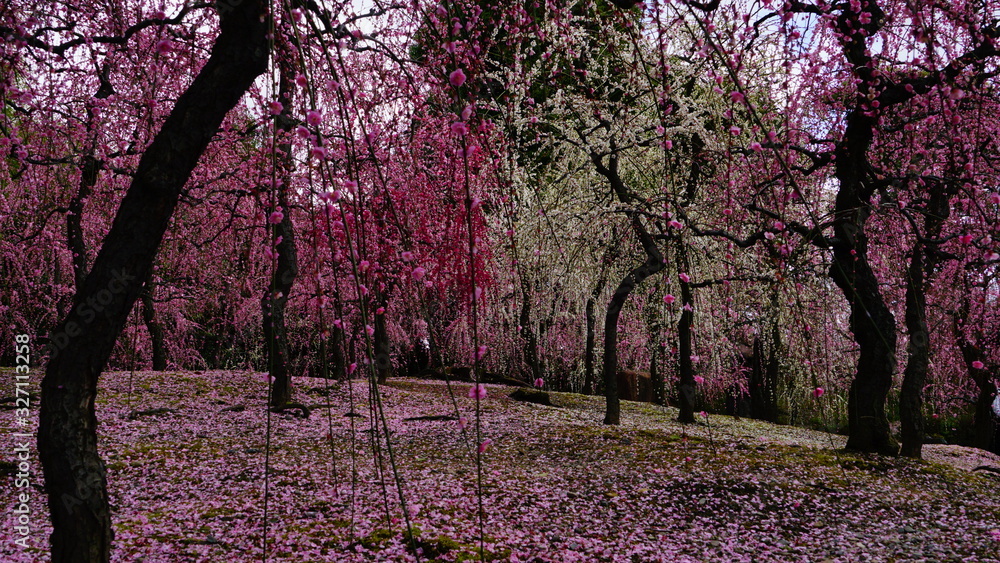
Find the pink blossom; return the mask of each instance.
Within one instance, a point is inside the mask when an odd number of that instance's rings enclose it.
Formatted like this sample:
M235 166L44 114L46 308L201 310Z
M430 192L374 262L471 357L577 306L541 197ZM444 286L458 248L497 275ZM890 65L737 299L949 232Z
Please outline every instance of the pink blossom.
M468 121L472 115L473 111L473 105L468 105L462 110L460 117L462 121Z
M678 277L680 281L684 283L688 283L690 280L690 276L687 274L682 272L678 274Z
M818 399L818 398L822 397L825 393L824 389L820 387L816 387L813 392L814 397Z
M689 303L686 303L683 307L683 310L690 312L694 311L693 310L693 306Z
M996 205L1000 205L1000 193L994 193L990 195L990 202Z
M477 360L481 360L486 354L489 348L485 345L480 345L477 350L476 357Z
M303 75L301 74L297 74L295 78L295 82L299 87L303 87L303 88L307 86L308 82L307 78Z
M365 327L366 333L370 336L374 335L375 329L370 325L366 325Z
M663 147L667 150L668 150L672 149L673 145L672 140L665 140L663 143Z
M692 363L696 363L700 361L700 356L698 355L692 355L691 354L690 359L692 362Z
M468 394L469 398L476 399L482 399L486 398L487 394L486 387L482 384L476 384L472 387L471 387Z
M402 260L406 262L412 261L414 257L412 252L408 251L402 251L401 256Z
M328 154L328 150L324 147L312 147L310 150L310 156L315 159L320 160L325 160Z
M726 208L723 210L723 214L726 216L731 216L733 212L732 209L728 208Z
M469 422L467 417L462 416L457 420L459 428L464 430L468 425L468 421Z
M156 53L160 55L164 55L172 51L173 47L172 42L168 39L165 38L158 41L155 45L155 49Z
M694 380L697 385L702 385L704 382L704 378L701 376L694 376Z
M729 128L729 132L734 136L739 136L741 133L741 128L735 125L734 125Z
M275 115L279 115L283 110L283 104L278 101L273 101L269 103L269 110L270 114Z
M534 381L534 386L537 388L542 388L544 385L544 379L542 378L536 378Z
M976 360L971 363L971 366L975 369L982 369L986 366L985 365L982 361Z
M676 299L672 294L667 294L663 297L663 301L668 305L673 303Z
M731 100L736 103L742 103L745 99L744 95L738 91L731 91L730 96Z
M779 231L779 232L784 230L785 229L785 225L783 222L779 221L774 221L774 226L775 230Z
M683 224L678 221L674 220L672 220L668 222L668 226L671 228L679 229L683 228Z
M752 142L750 145L751 150L755 152L760 152L762 151L762 147L760 143L758 142Z
M295 131L297 136L302 139L308 139L311 135L310 131L304 126L300 125L297 126ZM278 112L280 114L280 108ZM273 102L276 103L278 102Z
M492 440L488 438L479 444L478 449L478 453L482 454L486 452L490 448L492 444Z
M449 77L449 81L451 85L457 88L462 86L465 82L467 77L466 76L462 69L457 69L450 73Z
M271 224L278 224L282 221L284 216L281 211L273 211L269 216L267 221Z
M307 111L306 116L306 123L311 126L319 126L322 120L322 115L320 111L315 109Z
M707 419L708 418L708 414L706 411L702 411L698 414L700 414L700 416Z
M450 127L451 133L453 135L459 136L463 136L467 134L468 130L467 126L464 122L458 121L452 123Z
M426 270L419 266L412 270L411 274L414 279L418 281L424 277Z
M974 239L973 235L969 234L967 234L959 236L959 241L963 244L970 244L973 240Z

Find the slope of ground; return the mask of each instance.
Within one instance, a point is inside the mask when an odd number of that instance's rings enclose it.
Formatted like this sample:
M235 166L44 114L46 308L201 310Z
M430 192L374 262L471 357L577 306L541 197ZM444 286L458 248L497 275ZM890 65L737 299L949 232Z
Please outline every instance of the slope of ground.
M791 561L955 561L1000 562L1000 481L985 471L970 472L977 465L1000 466L997 457L965 448L928 447L928 461L868 457L840 452L842 436L713 415L694 425L678 425L675 409L625 402L621 427L601 426L602 398L552 393L553 408L509 400L510 388L488 385L478 421L468 384L452 384L401 379L380 388L385 423L391 431L391 453L381 441L382 467L373 463L373 425L381 430L383 418L370 410L366 383L342 384L297 378L299 400L314 407L308 420L264 411L265 377L249 372L169 373L108 373L102 380L98 410L102 452L108 466L116 532L115 562L261 561L266 493L268 561L413 561L475 561L482 546L487 560L520 562ZM6 512L0 561L43 561L48 530L43 494L31 488L32 527L29 550L17 546L11 509ZM15 507L15 481L8 451L0 484L0 502ZM13 411L0 411L0 428L16 432ZM405 499L411 535L399 506L399 490ZM479 508L484 515L484 542L479 545ZM476 466L476 449L486 441L481 467ZM5 376L1 395L9 395L12 376ZM32 463L33 482L41 480L37 463ZM271 471L265 484L265 459Z

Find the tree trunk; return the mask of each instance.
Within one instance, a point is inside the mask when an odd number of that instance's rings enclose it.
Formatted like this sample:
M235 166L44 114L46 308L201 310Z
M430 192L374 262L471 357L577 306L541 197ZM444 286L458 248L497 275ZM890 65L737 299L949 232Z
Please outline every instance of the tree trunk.
M608 245L601 259L600 273L596 285L587 301L585 310L586 322L585 365L585 372L584 383L582 392L589 395L596 393L595 386L596 356L595 352L596 342L596 320L595 309L597 301L603 291L607 281L607 273L611 258L610 254L612 246ZM617 229L612 229L612 238L617 240Z
M696 398L696 385L694 377L692 334L693 316L693 294L689 283L680 281L682 310L677 329L678 333L678 392L679 410L678 421L684 423L695 423L694 413ZM678 270L685 273L688 269L687 252L682 240L677 239L677 260Z
M854 67L858 83L855 107L847 114L845 133L835 149L835 175L839 184L834 207L834 221L833 257L829 275L846 297L850 308L850 329L860 349L856 371L848 396L849 437L847 447L858 451L898 455L898 445L891 435L885 411L886 398L891 387L896 363L896 323L880 292L878 281L868 260L868 247L865 226L869 213L870 200L874 192L874 182L869 181L870 167L867 157L878 122L878 116L866 107L874 79L870 53L865 42L866 37L877 32L886 20L877 5L870 3L871 21L866 27L867 34L855 34L853 18L844 17L837 20L838 28L846 38L842 45L846 59Z
M953 329L955 337L970 376L976 384L979 391L976 401L973 431L973 446L1000 455L1000 413L994 413L993 404L998 391L995 368L991 369L989 360L980 345L967 341L959 326L965 324L968 315L969 303L964 301L959 309ZM995 335L986 337L988 346L996 346ZM972 364L977 361L983 363L984 368L977 368Z
M919 240L920 232L914 232L917 241L914 245L908 270L905 301L904 321L909 335L908 354L900 396L902 455L914 458L921 458L925 434L925 429L922 406L922 394L930 363L929 331L926 320L925 278L927 272L933 272L940 260L937 253L929 252ZM957 192L954 186L933 183L926 213L924 238L936 238L940 236L943 224L950 214L950 197Z
M38 444L53 531L50 537L52 563L103 563L109 561L112 536L105 467L98 454L95 406L98 379L146 279L183 187L221 122L265 68L268 54L266 9L260 1L250 0L220 9L220 32L210 58L187 90L178 98L174 109L143 155L111 227L87 277L77 289L71 313L54 329L46 372L42 385Z
M594 393L595 376L595 342L596 338L595 329L596 321L595 310L596 300L593 295L587 299L585 311L586 325L586 332L585 355L584 359L585 365L585 370L582 394L590 395Z
M164 331L155 314L155 286L153 280L153 269L151 268L143 286L143 290L140 295L144 323L150 335L152 356L152 366L154 371L166 371L166 355L164 339Z
M531 319L530 285L524 272L520 270L520 282L522 293L522 301L519 318L520 333L525 343L524 348L527 362L531 370L531 380L543 378L543 372L539 357L538 348L538 340L532 326Z
M869 166L866 155L872 140L874 119L859 110L849 114L844 138L836 149L836 176L839 182L839 190L836 197L833 250L833 260L828 274L845 295L850 307L850 329L860 349L856 372L849 391L848 404L849 434L847 447L854 450L892 455L898 455L898 444L891 435L885 411L886 398L891 387L896 363L896 327L895 318L884 302L877 279L868 260L868 244L865 226L869 213L869 202L873 188L866 182Z
M390 351L390 342L386 324L385 314L376 314L374 320L374 327L373 342L375 358L376 374L378 384L385 384L392 373L392 364Z
M630 271L620 283L611 299L605 319L604 338L603 375L605 387L606 413L604 424L613 425L620 425L620 399L617 384L618 359L617 352L618 324L622 307L635 287L649 277L664 269L663 257L642 224L638 214L633 213L631 218L634 230L642 244L647 257L644 263Z
M985 373L981 378L982 384L977 398L974 425L974 447L1000 455L1000 414L993 412L992 403L997 395L998 389L994 379Z
M291 54L279 57L279 98L283 105L282 112L275 118L281 141L274 161L280 172L276 196L277 204L281 207L282 219L271 231L272 245L277 253L276 265L267 290L261 300L263 323L264 348L271 378L270 407L279 407L291 402L292 394L291 378L289 372L289 349L285 313L288 298L298 272L295 236L288 196L289 175L294 167L290 135L295 122L291 115L295 88Z
M925 306L922 251L918 242L913 249L908 272L905 301L906 305L904 321L909 334L908 355L900 396L900 409L902 445L901 454L907 457L920 458L925 433L922 409L922 391L929 364L929 335L925 318Z
M97 134L94 128L96 117L92 107L87 108L87 147L81 158L80 177L77 192L69 203L66 219L67 242L71 252L75 286L77 292L81 288L87 275L88 266L86 241L82 226L84 206L95 186L104 163L95 157ZM101 70L100 85L94 96L95 99L106 99L115 92L107 79L108 67L105 63Z

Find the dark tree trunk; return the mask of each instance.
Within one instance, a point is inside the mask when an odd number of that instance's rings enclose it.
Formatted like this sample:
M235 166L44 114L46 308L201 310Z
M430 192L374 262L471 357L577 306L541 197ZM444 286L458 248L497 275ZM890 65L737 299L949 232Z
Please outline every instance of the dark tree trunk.
M909 336L907 365L905 366L900 398L901 436L902 442L901 455L920 459L925 432L922 408L922 391L928 368L930 356L929 345L929 335L926 322L922 254L919 243L913 249L908 272L905 301L905 323Z
M611 259L610 252L613 245L609 245L601 259L600 272L597 283L586 303L585 315L586 321L585 366L583 393L588 395L596 393L595 385L596 357L595 351L596 343L596 318L595 309L597 301L603 291L607 281L607 274ZM617 239L617 229L612 229L612 237Z
M69 203L66 219L67 240L72 259L75 287L79 291L87 275L88 267L87 246L82 226L84 207L95 186L104 163L95 157L97 134L93 127L96 116L92 107L87 108L87 147L81 158L80 177L77 192ZM106 99L115 92L107 78L108 68L106 64L101 70L100 85L94 99Z
M544 377L538 351L538 341L531 322L531 306L530 295L531 297L530 285L524 272L520 272L522 296L522 300L519 318L520 333L525 343L524 348L527 362L531 370L531 380Z
M378 384L384 384L392 374L392 363L390 351L390 341L386 325L386 321L385 314L376 314L374 320L374 327L373 342L375 358L376 374Z
M661 368L660 357L662 353L662 348L657 341L650 347L650 382L652 403L666 407L667 403L664 377Z
M664 259L654 239L647 231L638 212L632 211L628 213L632 229L646 256L644 263L634 268L625 276L616 289L611 299L606 313L604 332L603 378L605 387L606 413L604 424L613 425L620 425L620 400L617 386L618 358L617 352L618 324L622 307L636 286L652 275L664 269ZM634 199L619 175L617 158L612 151L606 167L601 155L594 153L590 155L596 170L609 181L612 191L623 204L631 204Z
M262 2L250 0L227 7L221 15L221 31L208 61L187 90L178 99L174 109L141 158L132 181L88 276L78 288L70 314L53 330L50 358L42 384L38 445L53 528L51 556L53 563L104 563L110 560L112 533L104 464L98 455L95 406L98 379L146 279L179 198L180 191L227 113L233 108L259 74L265 70L268 53L266 9Z
M594 393L595 376L595 361L596 321L595 310L596 300L593 295L587 299L585 311L586 323L586 336L584 360L584 380L582 394L590 395Z
M850 306L850 328L860 349L856 372L849 391L848 404L849 434L847 447L854 450L892 455L898 455L898 444L891 435L885 409L886 399L891 386L896 363L896 323L881 294L878 281L868 259L868 244L865 225L870 212L868 203L873 189L866 182L869 167L866 154L872 140L872 129L875 125L874 119L856 110L849 115L844 139L837 148L836 175L840 185L835 204L836 221L834 225L833 260L829 274L845 296Z
M694 367L691 357L693 353L692 338L693 312L693 296L690 283L681 282L681 300L683 308L678 323L678 392L679 410L678 421L684 423L691 423L695 422L694 412L696 399L696 384L694 380ZM682 241L678 241L678 266L681 271L687 271L687 264L686 249Z
M937 253L928 251L920 241L920 232L914 232L918 240L914 245L907 274L904 321L909 336L907 363L905 367L900 396L901 435L902 443L901 454L908 457L921 458L925 434L922 399L922 394L930 364L930 345L926 314L925 280L927 272L933 272L939 261ZM936 238L940 235L943 224L950 214L950 197L957 191L940 184L933 184L925 220L924 238Z
M143 290L140 295L142 306L143 321L150 335L152 356L152 366L155 371L166 371L166 356L164 336L164 331L155 314L155 285L153 281L153 269L151 268L143 286Z
M868 245L865 225L870 212L869 201L874 192L874 182L869 181L870 166L867 157L878 120L867 107L867 95L875 82L865 37L878 31L885 21L884 15L876 5L870 3L871 23L866 25L867 35L855 33L856 18L843 16L837 20L838 29L846 35L843 45L845 57L855 70L859 83L855 106L848 114L845 132L835 151L836 160L835 173L839 186L835 201L833 259L829 274L845 296L850 308L850 328L860 349L856 371L848 396L849 437L847 447L854 450L892 455L898 455L898 444L891 435L885 411L886 398L891 387L896 363L896 323L880 292L879 285L868 259Z
M973 443L974 447L1000 455L1000 413L995 413L992 406L998 391L995 378L991 378L988 373L979 378L982 382L976 402Z
M642 224L638 214L633 213L631 217L633 228L641 242L647 258L644 263L630 271L620 283L613 295L605 317L604 338L603 375L607 408L604 424L613 425L620 425L620 398L617 386L618 358L617 352L618 324L622 307L636 286L652 275L664 269L663 257Z
M282 219L271 231L272 244L277 254L276 266L267 289L261 300L263 323L264 346L271 378L270 407L280 407L292 401L291 377L289 371L289 348L285 314L288 298L298 272L295 234L288 197L289 174L294 168L290 135L295 122L291 115L295 86L291 54L278 58L280 72L279 81L279 96L284 108L275 119L281 140L275 160L280 172L276 198L282 213Z
M968 304L966 301L960 308L955 320L954 334L970 376L976 384L979 391L976 401L973 433L973 446L1000 455L1000 413L995 413L992 407L998 391L997 383L1000 379L996 377L995 368L991 369L989 361L981 346L967 341L959 325L964 325L968 314ZM986 345L996 346L997 334L986 337ZM972 364L977 361L985 366L978 369Z

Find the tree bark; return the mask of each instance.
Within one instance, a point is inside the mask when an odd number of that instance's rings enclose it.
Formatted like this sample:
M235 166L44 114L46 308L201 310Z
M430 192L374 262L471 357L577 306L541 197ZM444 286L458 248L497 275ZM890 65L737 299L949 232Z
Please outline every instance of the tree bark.
M678 391L679 408L678 421L682 423L695 423L694 413L696 397L696 384L694 380L693 363L691 357L693 353L692 338L693 312L688 306L693 307L693 296L689 282L680 282L682 309L678 325ZM683 271L687 271L686 247L679 241L678 248L678 258L679 266Z
M298 272L294 225L292 221L288 195L291 171L294 166L290 136L295 121L291 114L295 89L294 70L289 54L279 58L279 98L283 105L282 111L275 119L281 140L275 162L280 171L276 199L282 213L281 221L271 230L272 245L277 253L276 265L268 287L261 301L265 352L271 378L270 407L279 407L291 402L292 396L291 378L289 372L289 347L285 316L287 301Z
M520 270L520 282L522 293L522 300L519 318L520 333L525 342L524 348L527 362L531 370L531 378L532 380L544 377L538 351L538 341L531 322L531 303L530 298L531 294L529 282L524 271Z
M873 190L865 183L868 169L867 151L872 141L873 118L856 111L849 115L845 137L837 148L836 175L840 185L835 204L836 221L834 227L833 260L829 274L845 296L850 306L850 329L860 349L856 372L849 391L848 404L849 434L847 447L854 450L892 455L898 455L898 444L891 435L885 411L886 398L891 387L896 363L896 323L881 294L878 281L868 259L868 244L865 225L870 212L868 202Z
M953 332L970 376L976 384L979 391L976 401L973 434L973 446L1000 455L1000 415L993 412L992 404L998 392L997 381L1000 381L983 350L983 344L989 347L996 347L998 338L995 334L988 336L980 334L978 344L967 340L960 327L965 324L968 317L969 304L966 300L961 305L955 319ZM977 368L972 364L977 361L982 362L984 368Z
M87 275L88 267L87 247L82 225L84 207L95 186L104 163L96 157L97 133L94 128L96 115L92 107L87 108L87 144L85 152L81 157L80 176L77 192L69 203L66 219L67 240L72 259L75 287L79 291ZM95 99L106 99L115 92L107 79L108 67L105 63L100 72L100 86L94 96Z
M584 361L584 379L582 393L588 395L594 394L595 372L596 317L595 312L596 299L592 294L587 300L585 308L586 330L586 335Z
M378 384L385 384L392 373L392 363L389 337L386 324L385 314L376 314L374 320L374 328L373 341L376 369L376 375Z
M618 324L622 307L636 286L652 275L664 269L663 258L654 241L646 231L637 213L632 213L631 217L633 228L641 242L646 255L644 263L631 270L623 279L612 296L605 319L604 336L603 375L605 387L606 409L604 424L611 425L620 425L620 399L617 385L618 357L617 352Z
M595 309L597 301L603 291L607 281L607 271L611 261L610 253L613 245L608 245L601 259L600 272L597 283L586 303L585 314L586 322L585 369L583 389L584 394L590 395L595 393L595 374L596 320ZM617 240L617 229L612 229L612 237Z
M166 371L166 355L164 337L164 331L155 314L155 286L153 280L153 270L152 267L143 285L143 290L140 295L142 310L143 320L151 339L152 365L154 371Z
M898 455L898 444L891 435L885 411L886 398L891 387L896 363L896 323L880 292L878 281L868 259L868 246L865 225L870 212L869 201L874 192L874 182L869 181L870 166L867 157L878 122L876 113L867 106L874 81L872 60L865 39L878 31L885 22L884 14L877 5L869 2L870 20L864 27L867 34L854 33L859 17L845 11L835 22L844 36L843 49L846 60L852 65L859 81L854 107L847 115L845 133L835 149L835 176L839 184L834 210L833 258L829 275L845 296L850 306L850 328L860 349L856 371L848 396L849 437L847 447L858 451Z
M266 8L260 0L250 0L237 4L220 6L220 32L208 61L187 90L178 99L173 111L141 158L132 181L92 267L75 296L73 309L53 331L50 358L42 384L38 445L53 528L51 556L53 563L104 563L110 560L112 533L104 464L98 455L95 407L98 379L146 279L184 185L222 121L265 67L268 56Z
M931 252L920 240L920 234L913 224L916 238L907 272L904 321L909 335L908 354L900 395L901 436L902 442L901 455L921 459L925 433L922 394L930 364L930 335L926 320L926 301L925 290L927 273L934 271L939 261L937 253ZM957 190L941 184L932 185L924 223L924 238L939 238L944 223L950 215L950 198Z

